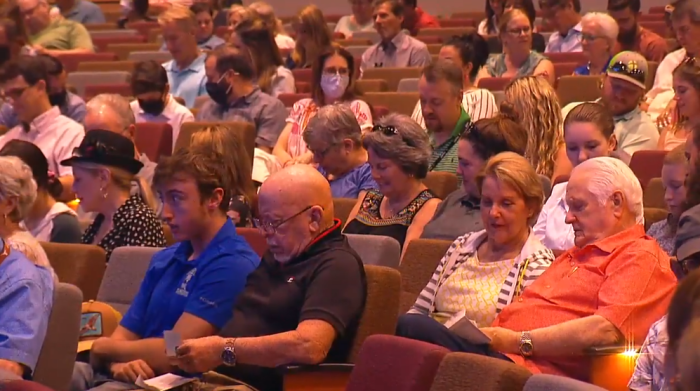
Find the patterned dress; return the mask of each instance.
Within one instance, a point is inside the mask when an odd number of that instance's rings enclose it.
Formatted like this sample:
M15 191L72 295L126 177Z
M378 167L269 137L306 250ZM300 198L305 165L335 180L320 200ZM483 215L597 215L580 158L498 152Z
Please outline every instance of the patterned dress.
M82 244L95 244L103 248L106 252L106 257L108 261L113 250L119 247L130 246L155 247L166 247L166 242L163 227L153 211L143 201L139 195L133 195L121 206L117 210L113 216L113 228L97 243L93 243L95 237L104 221L104 215L98 214L93 222L85 231L82 238Z
M393 216L384 219L380 214L380 205L385 195L376 190L369 190L364 197L361 207L356 216L345 228L344 233L353 234L360 234L386 236L396 239L402 248L406 237L407 232L415 216L427 201L436 197L430 190L426 189L420 193L403 209Z

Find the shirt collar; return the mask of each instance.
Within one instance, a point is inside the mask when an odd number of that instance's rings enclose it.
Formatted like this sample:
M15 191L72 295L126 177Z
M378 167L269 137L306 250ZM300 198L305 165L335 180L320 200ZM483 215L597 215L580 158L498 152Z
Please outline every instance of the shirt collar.
M408 43L406 32L402 29L390 42L390 44L385 43L380 41L380 45L384 51L389 49L392 44L396 49L405 49Z
M205 249L195 261L206 259L211 256L224 251L225 244L230 241L230 238L237 235L235 226L230 219L227 219L212 240L207 245ZM193 264L188 260L194 251L190 241L182 241L174 254L174 258L181 263Z
M179 69L174 59L164 64L166 71L178 73L190 71L193 72L197 72L201 70L205 61L206 57L205 53L202 53L184 69Z
M637 116L638 116L641 111L641 110L637 105L633 110L627 113L617 116L613 117L615 122L627 122L632 120Z
M258 97L261 92L260 88L259 87L255 87L250 93L242 97L240 97L233 101L229 106L230 107L237 107L241 105L249 105L255 101Z
M582 30L582 23L580 22L578 23L570 29L568 31L566 35L561 37L564 39L566 39L573 35L581 34Z
M276 262L272 263L278 267L284 267L305 261L327 250L328 248L328 244L333 241L344 237L342 233L342 222L338 219L334 219L334 225L319 235L308 244L303 252L285 264L280 264Z
M646 235L645 233L644 226L640 224L634 224L633 226L618 233L584 246L584 250L587 247L596 247L602 251L607 253L611 253L616 249L636 239L642 238ZM576 246L571 250L576 252Z
M61 115L60 108L57 106L53 106L51 109L45 112L38 116L30 123L28 132L40 132L50 126L54 122L57 117Z

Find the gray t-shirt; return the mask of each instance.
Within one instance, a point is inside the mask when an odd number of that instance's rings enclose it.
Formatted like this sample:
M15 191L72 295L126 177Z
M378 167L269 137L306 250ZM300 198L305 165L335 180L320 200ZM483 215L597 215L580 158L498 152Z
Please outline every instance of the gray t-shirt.
M436 239L453 241L458 237L467 233L479 231L483 229L483 225L480 213L479 201L468 196L462 187L447 196L438 206L432 219L424 228L421 238L426 239Z

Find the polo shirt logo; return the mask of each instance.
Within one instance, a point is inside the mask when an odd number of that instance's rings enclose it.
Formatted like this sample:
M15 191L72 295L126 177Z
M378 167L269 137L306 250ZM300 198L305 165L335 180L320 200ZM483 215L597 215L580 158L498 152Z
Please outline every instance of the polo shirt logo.
M289 277L287 281L287 283L291 283L294 282L294 277Z
M176 294L186 297L190 294L189 293L187 289L188 284L195 274L197 269L195 268L194 268L187 273L183 281L180 286L176 291Z

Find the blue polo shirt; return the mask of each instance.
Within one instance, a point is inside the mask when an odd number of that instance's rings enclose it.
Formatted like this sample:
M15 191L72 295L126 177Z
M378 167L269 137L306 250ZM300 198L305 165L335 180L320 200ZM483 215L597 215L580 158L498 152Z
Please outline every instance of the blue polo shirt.
M18 251L12 250L0 265L0 359L12 361L22 364L33 371L36 365L47 331L49 316L53 305L54 285L53 277L50 271L31 262L25 255Z
M236 230L231 220L227 220L214 238L198 258L187 261L193 250L190 242L181 242L156 253L153 257L140 288L131 306L122 320L121 325L142 338L160 338L165 330L171 330L184 312L188 313L204 320L219 329L232 317L234 302L245 286L248 274L256 269L260 261L259 257L242 237L236 234Z
M358 198L360 192L368 190L377 190L378 186L371 174L371 168L368 162L365 163L353 169L344 175L329 181L333 198ZM318 171L327 178L328 175L323 168L319 166Z
M187 107L194 108L195 99L199 96L207 94L206 89L206 81L205 64L206 54L203 53L198 57L187 67L183 69L179 69L174 59L163 64L167 74L171 94L184 99Z
M99 23L106 23L105 17L100 7L88 0L76 0L74 7L67 11L61 10L65 18L82 24Z

